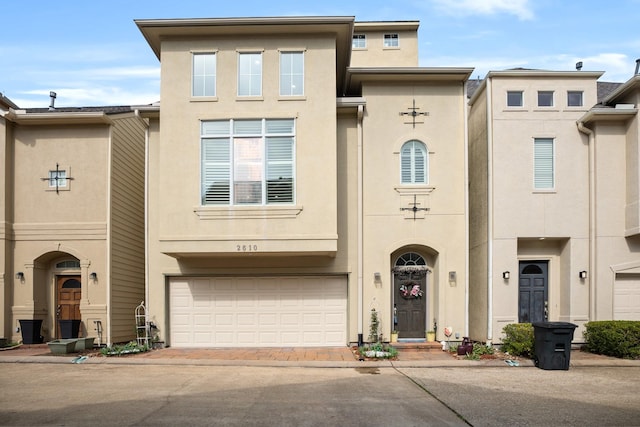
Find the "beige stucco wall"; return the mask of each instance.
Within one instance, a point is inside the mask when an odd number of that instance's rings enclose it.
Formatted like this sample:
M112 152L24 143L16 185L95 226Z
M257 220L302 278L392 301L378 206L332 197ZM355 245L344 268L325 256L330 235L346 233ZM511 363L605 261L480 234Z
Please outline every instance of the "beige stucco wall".
M350 67L417 67L419 62L418 57L418 47L417 28L401 29L391 24L385 28L385 23L359 23L355 22L354 34L364 34L366 37L366 48L357 48L352 50ZM398 34L398 47L384 47L384 35L389 33Z
M391 312L393 297L393 283L391 271L395 257L405 252L416 251L429 259L433 273L428 276L427 303L427 329L432 329L434 318L438 325L438 338L443 340L443 327L450 326L462 336L466 333L465 295L466 291L466 246L465 170L464 99L462 82L435 82L413 85L367 84L363 86L363 96L367 102L363 124L364 130L364 262L363 275L365 282L372 285L375 272L381 272L382 284L366 287L363 294L365 313L374 308L382 313L383 333L388 335L391 325ZM400 149L403 143L413 139L424 141L429 151L429 184L416 186L400 184ZM421 111L429 111L429 117L418 116L415 129L407 117L399 114L412 105L413 98ZM412 212L399 210L412 206L414 194L419 207L429 207L429 212L417 211L415 221ZM456 283L449 283L449 271L456 271Z
M11 231L11 213L8 208L8 204L12 197L12 166L9 160L12 156L12 146L9 142L12 138L12 127L10 123L2 117L0 117L0 174L1 178L0 191L0 337L10 337L11 321L10 310L7 309L9 300L11 301L11 291L10 280L13 276L12 263L11 243L9 235Z

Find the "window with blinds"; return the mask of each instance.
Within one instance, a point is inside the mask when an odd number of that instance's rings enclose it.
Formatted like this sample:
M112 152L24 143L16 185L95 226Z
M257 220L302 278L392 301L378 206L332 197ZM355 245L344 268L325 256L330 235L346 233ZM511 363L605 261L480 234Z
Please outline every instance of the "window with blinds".
M555 185L554 174L554 140L551 138L534 138L534 188L543 190L548 189L553 189Z
M421 142L416 140L412 140L407 142L402 146L400 155L401 183L404 184L428 184L428 162L426 146Z
M252 120L236 120L202 121L201 126L201 148L202 152L201 191L203 205L251 205L289 203L294 203L294 177L295 121L291 119L256 119Z

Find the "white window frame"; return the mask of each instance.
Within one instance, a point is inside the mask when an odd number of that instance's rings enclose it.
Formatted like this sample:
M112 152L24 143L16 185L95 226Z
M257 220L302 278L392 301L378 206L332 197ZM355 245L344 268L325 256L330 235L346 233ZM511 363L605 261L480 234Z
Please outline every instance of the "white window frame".
M538 107L547 108L554 107L555 105L555 92L552 90L541 90L537 92L538 103L537 104ZM545 95L549 93L551 97L550 100L551 101L549 105L542 105L540 101L541 101L541 96Z
M201 126L201 206L291 205L295 203L295 185L296 181L295 158L296 139L295 134L296 121L291 117L281 119L260 119L202 120ZM259 197L250 198L254 193L244 193L249 196L242 201L242 187L251 189L251 183L259 183ZM255 157L246 156L240 157L241 144L248 145L248 154ZM253 175L253 180L240 180L239 176L246 176ZM215 188L215 183L223 183ZM250 145L255 148L252 153Z
M238 52L238 76L237 93L238 97L262 97L263 61L262 52L256 51L249 51L245 52ZM248 68L246 62L242 60L247 58L250 62Z
M50 170L48 176L48 186L50 189L54 189L58 188L62 189L67 187L68 180L67 179L67 174L66 170L62 169L56 170ZM58 182L56 183L56 177Z
M523 107L524 105L524 91L520 90L509 90L508 92L507 90L507 95L506 104L508 108L514 108ZM519 94L520 98L519 101L520 101L518 105L513 105L509 103L510 99L510 95L512 95L513 94Z
M399 34L397 33L385 33L383 36L383 47L386 48L399 48Z
M367 41L366 34L360 34L354 34L352 38L352 48L355 49L366 49L367 45Z
M195 98L212 97L217 97L217 57L216 52L192 52L192 79L191 96ZM204 60L212 60L213 64L209 64L213 69L207 69L207 65L203 64L204 68L200 69L200 64L196 64L197 58L201 58ZM201 87L201 90L196 90L197 86Z
M583 107L584 105L584 92L580 90L568 90L567 93L567 106L570 107ZM570 101L571 99L571 95L578 95L580 96L580 100L579 104L573 105L572 105Z
M305 52L301 50L280 51L280 96L304 96L305 62ZM283 59L287 56L291 56L290 66L286 67ZM296 70L298 64L301 69L301 71ZM300 61L300 63L295 63L295 61Z
M429 160L428 149L425 143L421 141L413 139L408 141L403 144L400 150L400 181L401 185L429 185Z
M556 185L555 172L556 167L555 152L555 139L547 137L545 138L533 138L533 186L536 191L553 191Z

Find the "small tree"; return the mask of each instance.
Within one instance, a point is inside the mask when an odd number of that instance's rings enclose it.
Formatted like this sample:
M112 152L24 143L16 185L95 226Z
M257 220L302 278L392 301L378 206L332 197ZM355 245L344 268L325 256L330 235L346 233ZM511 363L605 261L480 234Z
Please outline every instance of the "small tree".
M381 337L379 331L380 325L377 311L373 307L371 310L370 325L369 342L376 343L381 342Z

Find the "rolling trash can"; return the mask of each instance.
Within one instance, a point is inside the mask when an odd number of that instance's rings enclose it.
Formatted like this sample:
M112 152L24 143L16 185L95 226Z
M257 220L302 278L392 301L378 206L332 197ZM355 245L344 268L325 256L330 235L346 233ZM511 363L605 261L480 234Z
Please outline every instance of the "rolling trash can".
M533 322L534 332L534 362L536 367L546 370L568 370L570 362L571 346L575 329L577 325L566 322Z

